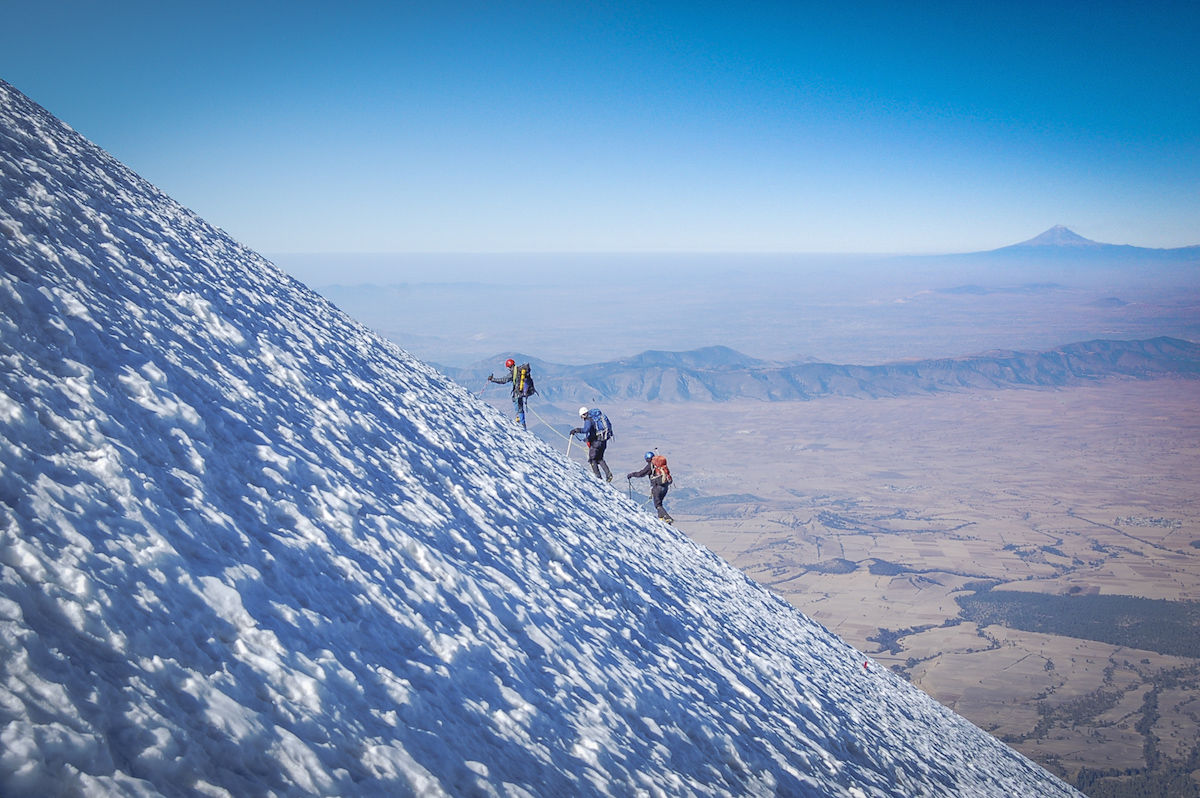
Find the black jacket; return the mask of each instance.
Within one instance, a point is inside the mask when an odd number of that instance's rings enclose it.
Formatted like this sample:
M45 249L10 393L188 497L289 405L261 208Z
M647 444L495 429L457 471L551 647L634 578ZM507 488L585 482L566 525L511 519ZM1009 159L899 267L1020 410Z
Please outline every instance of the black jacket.
M650 461L646 461L644 467L638 471L627 474L627 479L637 478L649 476L651 485L662 485L660 478L656 476L652 476L652 464Z

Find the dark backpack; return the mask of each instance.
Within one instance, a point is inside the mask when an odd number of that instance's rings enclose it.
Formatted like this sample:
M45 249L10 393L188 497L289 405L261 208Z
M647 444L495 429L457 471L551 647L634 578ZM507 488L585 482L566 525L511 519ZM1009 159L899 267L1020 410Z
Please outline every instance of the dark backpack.
M656 482L662 485L670 485L673 480L667 462L667 458L662 455L655 455L651 460L651 481Z
M613 437L613 431L611 423L603 412L599 408L595 408L589 411L589 418L593 419L595 430L595 441L607 441Z
M514 371L514 391L517 396L526 397L533 395L536 391L533 380L529 363L526 363L516 367Z

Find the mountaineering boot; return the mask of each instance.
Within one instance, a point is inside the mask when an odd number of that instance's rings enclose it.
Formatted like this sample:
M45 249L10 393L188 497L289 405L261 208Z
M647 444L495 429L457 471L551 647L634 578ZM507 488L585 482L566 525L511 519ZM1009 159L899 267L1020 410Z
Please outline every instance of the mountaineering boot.
M674 518L668 515L663 515L660 520L664 521L667 525L673 525Z
M606 482L611 483L613 480L613 476L610 472L606 479Z

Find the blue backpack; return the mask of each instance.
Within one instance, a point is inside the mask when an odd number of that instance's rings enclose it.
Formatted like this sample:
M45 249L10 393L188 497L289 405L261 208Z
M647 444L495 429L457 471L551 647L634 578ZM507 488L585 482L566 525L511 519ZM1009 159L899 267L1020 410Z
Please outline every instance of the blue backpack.
M599 408L594 408L589 411L588 416L593 422L596 429L596 441L607 441L613 437L613 432L611 423L604 413Z

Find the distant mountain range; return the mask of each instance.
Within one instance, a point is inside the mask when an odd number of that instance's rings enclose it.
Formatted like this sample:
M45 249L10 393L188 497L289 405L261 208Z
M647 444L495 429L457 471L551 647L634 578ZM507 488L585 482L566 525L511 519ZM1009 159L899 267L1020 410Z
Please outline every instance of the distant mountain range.
M485 385L489 372L501 376L505 357L531 362L539 394L546 401L596 402L617 400L722 401L745 398L769 401L799 401L831 396L882 398L965 390L1070 386L1111 378L1148 379L1167 377L1200 378L1200 344L1180 339L1161 337L1138 341L1098 340L1076 343L1043 352L999 351L961 357L899 362L871 366L805 362L780 362L759 360L726 347L714 346L683 352L648 351L631 358L577 366L557 364L518 354L503 354L465 369L440 367L442 371L473 390Z

